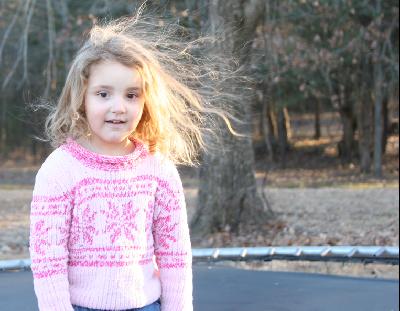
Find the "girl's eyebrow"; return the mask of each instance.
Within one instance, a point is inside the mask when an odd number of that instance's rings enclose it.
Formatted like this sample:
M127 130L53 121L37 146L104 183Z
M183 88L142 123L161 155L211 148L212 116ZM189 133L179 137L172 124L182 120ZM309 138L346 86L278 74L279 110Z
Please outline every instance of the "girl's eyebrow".
M104 85L96 85L92 86L92 88L97 89L97 88L106 89L113 89L113 88L112 86Z
M127 90L132 91L140 91L143 89L140 87L130 87L128 88L127 89Z
M115 89L111 86L107 85L96 85L92 87L96 89L100 88L103 89L108 89L110 90ZM128 87L127 90L132 91L141 91L142 89L142 88L138 86L139 87Z

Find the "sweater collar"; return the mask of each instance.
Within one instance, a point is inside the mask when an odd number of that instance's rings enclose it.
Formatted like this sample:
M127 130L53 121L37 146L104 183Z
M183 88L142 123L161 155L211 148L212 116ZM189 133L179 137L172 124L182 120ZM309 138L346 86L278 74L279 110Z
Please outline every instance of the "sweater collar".
M131 138L131 140L134 144L135 148L133 152L129 154L121 156L112 156L99 154L91 151L87 149L78 143L75 139L71 138L67 138L66 142L60 147L68 152L75 158L85 165L85 166L106 171L113 171L127 169L134 167L136 162L141 159L145 157L148 153L148 149L142 141L136 138Z

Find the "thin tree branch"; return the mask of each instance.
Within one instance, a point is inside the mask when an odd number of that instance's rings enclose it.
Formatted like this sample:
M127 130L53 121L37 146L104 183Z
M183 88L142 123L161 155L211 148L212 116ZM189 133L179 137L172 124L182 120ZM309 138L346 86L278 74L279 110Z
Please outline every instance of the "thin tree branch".
M48 23L47 22L48 30L48 59L46 71L46 85L44 93L44 97L46 98L49 96L52 82L52 74L54 62L54 47L55 31L54 14L53 9L51 4L51 0L46 0L47 17Z
M26 44L27 46L27 38L29 31L29 29L36 2L36 0L27 0L24 11L24 15L23 19L26 18L26 22L25 25L20 42L16 60L15 61L10 71L3 82L2 86L2 90L4 90L7 86L13 76L14 75L19 64L24 55L27 57L27 52L24 46ZM25 81L23 80L18 84L20 85Z
M0 66L1 66L3 50L6 42L15 24L19 14L22 7L23 1L20 1L17 9L12 19L5 32L2 40L0 46Z

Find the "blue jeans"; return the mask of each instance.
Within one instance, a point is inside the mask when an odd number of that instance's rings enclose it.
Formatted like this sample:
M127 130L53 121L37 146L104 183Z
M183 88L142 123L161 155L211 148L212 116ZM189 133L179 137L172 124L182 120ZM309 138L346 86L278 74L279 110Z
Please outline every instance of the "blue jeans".
M136 308L125 310L123 311L160 311L161 309L161 302L159 298L158 300L151 304L140 308ZM73 305L74 311L106 311L108 310L94 309Z

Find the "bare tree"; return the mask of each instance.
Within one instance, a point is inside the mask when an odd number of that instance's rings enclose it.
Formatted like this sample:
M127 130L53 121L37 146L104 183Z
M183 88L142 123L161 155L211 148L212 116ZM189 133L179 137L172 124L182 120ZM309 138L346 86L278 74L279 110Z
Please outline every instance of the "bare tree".
M244 100L235 102L236 117L243 120L245 124L240 127L240 132L250 134L245 138L235 138L226 130L222 135L221 149L216 153L203 155L203 164L200 169L200 180L198 208L191 224L191 231L199 235L225 230L238 232L250 225L261 226L270 218L263 197L258 193L254 171L254 156L251 135L252 131L251 108L255 94L250 93L245 96ZM222 31L226 36L216 45L217 53L224 54L228 57L235 56L239 61L240 65L244 66L248 65L248 60L251 47L251 41L254 36L256 27L263 17L263 0L258 0L247 1L239 0L230 1L214 0L209 2L209 19L212 32ZM234 90L239 85L226 85Z

